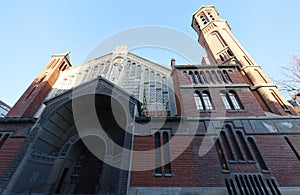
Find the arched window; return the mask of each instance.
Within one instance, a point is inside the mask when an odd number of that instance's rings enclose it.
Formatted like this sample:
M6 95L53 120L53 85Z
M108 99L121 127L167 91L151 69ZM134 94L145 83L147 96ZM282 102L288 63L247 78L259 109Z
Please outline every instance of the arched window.
M233 83L232 82L227 71L225 70L223 70L223 74L227 82Z
M218 139L217 138L215 145L219 158L221 166L223 170L229 170L227 162L226 162L222 147L221 146L220 140Z
M243 135L241 131L236 131L236 133L238 136L239 141L246 156L247 160L252 160L252 161L254 160L252 155L250 151Z
M220 94L221 98L226 109L227 110L231 110L232 109L231 105L228 100L226 93L227 92L221 91Z
M203 110L204 109L203 104L201 98L201 96L199 92L194 92L193 97L194 95L194 100L196 105L196 109L199 110Z
M268 171L267 165L266 165L262 156L260 153L260 151L259 151L253 138L249 137L248 136L248 140L256 158L262 170L267 171Z
M210 96L208 92L206 91L205 90L202 94L202 97L204 105L205 110L213 110L214 108L213 109L213 104L212 104Z
M233 91L229 91L228 94L230 100L232 104L233 108L237 110L242 109L241 104L240 104L237 96L235 92Z
M217 71L219 76L220 81L224 83L225 81L225 80L221 71L219 70Z
M223 147L224 145L224 150L227 155L227 158L230 160L228 161L233 161L235 160L231 147L229 143L228 137L226 135L224 131L221 131L220 134L220 139L222 143Z
M228 136L232 144L236 157L237 160L244 160L241 150L235 136L233 131L230 125L225 125L225 129L226 133Z
M206 71L206 74L209 76L209 80L213 82L214 83L215 83L214 79L213 79L211 74L210 71Z
M219 82L220 84L220 82L217 75L215 71L212 71L212 75L213 79L215 82Z
M198 71L193 72L195 73L195 76L198 84L202 83L199 75Z
M204 84L205 82L207 85L208 82L205 75L203 71L200 71L200 76Z
M194 75L192 71L189 71L189 74L190 80L192 84L196 84L194 77Z

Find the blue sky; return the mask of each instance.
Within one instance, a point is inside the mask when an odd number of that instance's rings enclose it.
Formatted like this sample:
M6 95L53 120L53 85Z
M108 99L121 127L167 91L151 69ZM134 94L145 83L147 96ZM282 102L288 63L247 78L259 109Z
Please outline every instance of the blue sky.
M183 32L197 40L197 35L190 26L192 15L201 5L215 5L220 14L220 17L228 21L234 35L258 64L262 66L268 76L276 78L280 73L279 67L290 63L292 53L300 53L300 27L299 23L300 15L299 9L300 5L300 0L288 0L284 1L270 0L235 1L231 0L221 1L197 1L193 0L181 1L162 0L142 1L133 0L125 1L118 0L78 1L59 1L55 0L31 1L1 1L0 6L0 51L1 81L0 99L12 106L26 89L35 77L49 61L52 54L70 51L73 65L81 64L93 47L98 43L117 32L134 27L148 25L155 25L169 27ZM157 55L154 51L146 50L142 52L137 50L138 54L142 53L144 58L168 65L173 54ZM199 50L199 61L204 51Z

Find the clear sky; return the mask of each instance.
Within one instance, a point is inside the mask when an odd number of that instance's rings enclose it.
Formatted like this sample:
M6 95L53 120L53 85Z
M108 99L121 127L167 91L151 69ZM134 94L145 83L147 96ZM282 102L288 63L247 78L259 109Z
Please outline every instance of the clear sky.
M268 76L276 78L280 72L279 67L290 63L292 53L300 53L300 27L299 23L300 17L299 9L300 5L300 0L288 0L284 1L274 0L253 0L249 1L231 0L217 0L213 1L203 0L158 0L144 1L130 0L126 1L120 0L87 0L83 1L57 0L33 0L21 1L12 0L0 2L0 60L1 73L0 80L1 86L0 99L12 106L48 62L52 54L70 51L73 65L82 63L92 48L98 43L117 32L134 27L146 25L155 25L169 27L183 32L197 40L197 35L190 26L192 15L201 5L215 5L220 14L220 17L228 21L234 35L258 64L262 66ZM167 56L156 59L152 52L146 53L143 57L160 63L169 64L171 56ZM199 50L199 60L203 52Z

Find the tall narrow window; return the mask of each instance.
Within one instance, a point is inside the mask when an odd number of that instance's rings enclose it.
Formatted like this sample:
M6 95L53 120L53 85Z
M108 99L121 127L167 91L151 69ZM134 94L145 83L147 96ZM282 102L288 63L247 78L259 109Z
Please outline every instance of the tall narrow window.
M217 75L215 71L212 71L212 75L213 79L215 82L219 82L220 84L220 82Z
M231 110L232 108L229 102L227 97L226 92L222 91L220 94L221 98L226 109L227 110Z
M136 71L136 63L133 62L131 68L130 73L130 77L135 77Z
M170 158L169 145L168 140L169 142L169 137L168 132L164 131L166 132L163 132L163 141L164 147L163 145L164 151L164 170L165 174L163 175L168 176L172 176L171 167Z
M201 81L198 71L193 72L195 73L195 76L198 84L201 84Z
M160 147L161 147L160 137L160 133L158 132L156 132L154 136L155 138L155 171L154 175L157 176L162 176L161 157L161 151Z
M236 133L238 136L240 142L242 146L244 152L246 156L247 160L254 160L252 156L245 140L244 137L240 131L237 131Z
M196 105L197 110L203 110L203 106L202 101L198 92L196 92L192 95L194 96L194 100Z
M221 165L221 166L223 170L227 170L228 171L229 169L226 161L225 158L221 145L220 141L218 140L220 139L217 139L215 145L219 158Z
M239 160L244 160L243 156L241 152L241 150L235 137L234 133L232 129L229 125L225 125L226 132L227 132L233 146L234 152L235 150L236 159Z
M263 171L268 171L268 169L258 149L253 138L249 137L248 136L248 140L254 153L257 160L260 166Z
M193 73L192 71L189 71L189 74L190 80L192 84L196 84Z
M156 110L162 110L164 109L163 104L162 86L161 80L162 82L161 76L162 75L158 74L156 76Z
M5 134L2 138L1 136L0 145L0 149L2 147L5 141L9 138L9 134Z
M284 138L287 142L290 147L299 161L300 161L300 156L295 147L293 146L288 137L285 136Z
M208 84L208 82L206 78L205 74L202 70L200 73L201 78L203 82L203 83Z
M169 96L167 84L167 81L165 77L162 77L162 83L163 99L163 105L165 110L169 110Z
M238 110L242 108L241 107L236 94L234 91L229 91L228 95L234 108L234 109Z
M205 90L202 94L202 97L205 108L205 110L213 110L214 109L212 103L208 92L206 91Z
M219 76L220 81L222 81L224 83L225 82L222 72L219 70L217 71Z
M225 153L226 151L227 156L230 161L234 161L234 159L235 161L234 156L232 152L231 147L229 143L229 140L228 140L226 135L224 131L222 131L221 130L220 135L221 143L222 141L224 148Z
M212 77L211 73L208 71L206 71L206 73L208 76L210 81L214 83L215 83L214 79Z
M231 83L232 82L228 73L226 70L223 70L223 74L226 80L226 81Z

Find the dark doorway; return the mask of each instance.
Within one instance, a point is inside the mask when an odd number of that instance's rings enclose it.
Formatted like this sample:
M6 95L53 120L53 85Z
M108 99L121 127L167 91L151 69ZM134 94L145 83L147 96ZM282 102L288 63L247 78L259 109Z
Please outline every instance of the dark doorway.
M79 157L80 164L81 166L79 171L79 175L74 192L72 193L77 194L92 194L96 193L98 183L100 178L103 165L103 162L96 157L85 147L84 148Z

